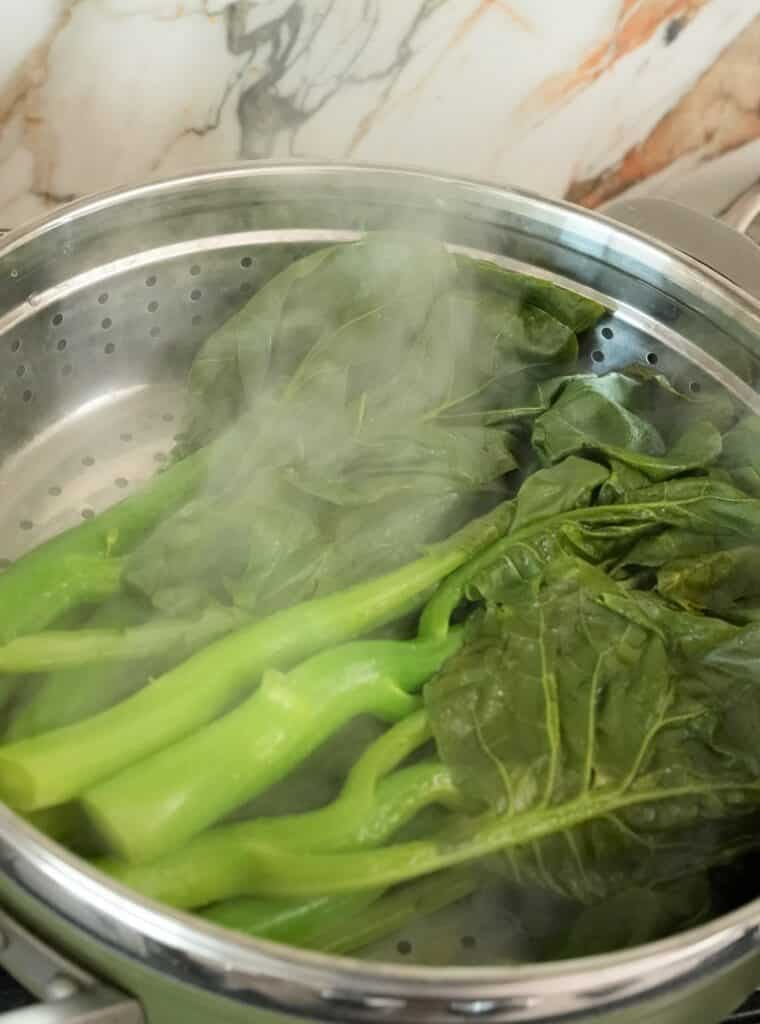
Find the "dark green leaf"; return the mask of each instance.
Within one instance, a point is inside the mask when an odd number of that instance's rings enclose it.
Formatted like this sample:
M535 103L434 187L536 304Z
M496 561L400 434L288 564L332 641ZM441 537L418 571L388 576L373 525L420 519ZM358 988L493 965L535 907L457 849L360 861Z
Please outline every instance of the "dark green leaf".
M354 364L369 366L381 356L391 366L395 348L402 346L422 328L435 295L455 269L453 262L439 243L419 237L378 234L365 241L325 248L291 264L256 293L252 299L209 338L194 361L189 380L192 404L189 435L198 444L214 436L262 393L277 394L285 386L292 393L337 368L343 373Z
M588 506L592 504L596 493L609 477L609 472L605 467L585 459L571 456L558 465L532 473L520 488L512 530L516 531L536 520L560 514L569 510Z
M600 486L604 485L609 473L604 467L590 461L571 456L560 464L535 472L522 485L515 501L515 515L509 536L514 538L512 543L507 541L498 557L487 560L481 569L471 573L465 594L471 599L485 598L492 601L514 600L519 587L541 575L548 564L566 555L580 556L593 565L605 561L634 543L642 528L639 523L629 524L602 523L598 526L562 518L564 513L590 506ZM544 521L546 528L528 529Z
M551 565L554 578L535 599L513 606L491 607L468 622L467 642L427 687L426 699L439 751L465 794L480 797L496 809L518 813L530 807L586 791L596 775L609 782L623 778L634 767L645 736L664 715L672 700L665 648L657 634L621 618L594 599L599 593L616 588L603 573L567 558ZM593 729L588 722L593 708Z
M406 432L379 437L356 446L354 458L326 468L319 462L292 467L286 478L298 488L327 502L339 506L366 505L404 492L423 494L430 493L478 491L496 483L500 477L516 468L517 463L511 449L511 438L503 428L464 426L455 427L429 422ZM338 470L338 475L331 476L330 471Z
M193 435L213 434L220 419L238 417L217 444L205 493L164 524L132 557L127 578L162 607L184 612L211 597L229 595L250 610L276 607L275 600L296 600L352 579L361 568L388 568L391 545L382 518L393 520L403 537L398 554L411 553L439 536L443 525L472 512L474 496L490 502L503 495L503 476L516 468L519 442L511 431L494 423L530 416L529 408L515 405L533 398L536 381L571 366L578 353L574 330L524 299L523 290L471 289L465 282L451 288L454 263L439 242L380 233L358 243L319 250L276 276L201 350L192 372L196 417ZM398 506L406 499L407 522L400 528ZM238 382L238 392L230 399L230 379ZM545 297L553 286L541 285Z
M597 453L654 481L660 481L691 470L704 468L717 459L721 451L721 435L709 421L696 421L666 450L662 437L649 421L633 411L641 401L640 391L647 386L620 374L609 374L601 377L575 377L549 386L552 405L536 419L533 431L533 446L547 462L556 462L570 454ZM617 484L617 490L637 485L638 479L629 474Z
M578 333L595 324L606 311L601 304L576 292L558 286L553 283L505 269L491 262L458 257L457 261L460 276L475 287L495 290L511 297L521 305L526 303L546 312L559 321Z
M743 609L747 604L753 611L760 600L760 548L753 546L739 546L726 550L670 561L661 567L657 575L657 590L668 600L687 609L696 609L734 621L743 621Z
M665 530L644 538L637 542L627 555L624 562L630 565L657 568L676 559L698 557L731 547L732 538L719 534L711 535L705 533L675 528ZM741 542L733 539L734 544Z
M207 339L194 359L188 381L191 406L187 445L191 448L207 442L233 421L241 411L244 392L241 361L241 351L246 350L246 376L258 378L263 386L267 381L275 338L280 328L286 302L297 282L331 260L334 249L322 249L293 263L266 283L245 306L231 317Z
M721 467L727 471L733 483L747 493L760 498L760 416L750 415L741 420L723 439L723 453L720 462Z
M533 446L547 462L556 462L569 455L581 453L588 450L612 448L632 453L643 453L657 456L665 453L665 443L656 429L648 422L630 410L635 392L643 386L618 372L601 376L577 376L552 382L538 390L549 404L549 408L536 420L533 431Z
M656 595L631 595L600 571L575 560L554 560L529 594L524 589L513 603L487 607L470 618L463 647L426 687L426 700L438 748L463 793L501 816L506 833L504 869L510 877L588 902L604 898L627 884L655 885L680 878L735 855L755 843L756 818L747 816L758 805L760 760L756 739L760 721L760 627L740 629L714 619L717 628L691 634L690 627L700 617L671 609ZM531 829L555 810L558 818L539 841L520 842L523 821ZM461 823L446 842L469 842L491 818ZM589 818L568 830L568 816L572 808L587 807Z
M705 477L678 479L646 487L634 492L634 501L614 505L583 507L537 519L510 532L443 582L423 613L421 627L424 634L437 635L445 629L451 614L463 597L476 600L480 597L499 602L513 599L526 582L536 579L547 565L562 555L575 555L589 562L625 566L630 559L628 552L648 533L660 534L668 525L710 537L722 536L734 544L755 539L760 523L760 501L748 497L729 485ZM519 493L515 503L516 511L520 500Z
M656 593L621 590L601 593L596 599L623 618L657 633L666 647L670 656L681 661L692 661L735 634L737 627L718 618L714 618L674 608L658 597Z
M383 374L401 358L423 329L437 294L446 287L453 273L454 263L440 243L412 236L379 234L348 246L339 246L322 274L311 275L291 303L298 321L298 333L295 339L281 329L275 345L278 378L284 381L285 394L292 396L335 367L340 371L350 370L352 392L360 394L367 382L374 382L376 373Z
M388 423L397 428L399 422L437 417L487 424L534 415L534 380L553 375L572 365L578 354L575 334L567 327L539 309L517 306L513 300L496 292L457 291L443 294L435 301L424 329L397 359L388 359L373 380L365 376L360 389L364 430L386 432Z
M711 380L703 380L698 391L680 391L662 374L643 364L631 364L624 369L624 374L649 386L640 391L641 400L638 404L636 411L650 419L669 443L698 422L708 422L722 434L736 422L739 407L736 401L723 385Z
M757 815L744 815L735 820L684 823L660 832L649 832L639 823L627 820L625 814L617 814L565 831L560 831L537 842L511 850L501 863L501 873L510 879L592 907L633 886L656 889L729 861L753 846L758 822Z
M694 423L676 442L664 456L652 456L641 453L631 455L626 452L615 452L611 446L606 451L631 468L636 470L653 481L661 481L692 470L703 469L712 463L720 454L722 445L721 436L715 427L707 421Z
M641 945L696 925L707 919L712 908L710 886L706 875L699 874L654 888L645 884L626 887L581 913L563 942L550 952L558 959L596 955Z
M633 497L635 491L650 484L652 480L639 469L615 458L611 457L607 459L610 467L609 476L600 489L598 504L613 504L622 502Z

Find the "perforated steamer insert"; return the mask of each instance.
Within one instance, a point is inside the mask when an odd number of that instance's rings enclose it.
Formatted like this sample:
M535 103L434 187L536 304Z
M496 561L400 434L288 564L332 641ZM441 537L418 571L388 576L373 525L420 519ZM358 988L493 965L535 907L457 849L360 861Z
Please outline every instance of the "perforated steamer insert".
M21 301L0 317L0 569L56 532L94 515L126 495L158 470L181 435L184 412L185 376L196 350L217 325L239 309L276 268L316 247L358 237L354 230L254 230L160 246L124 259L116 259L45 287L45 279L9 255L2 261L3 291L10 282ZM638 311L621 307L599 322L582 347L586 369L599 374L635 363L660 370L680 389L698 393L705 379L726 369L660 323L661 338L648 333ZM453 245L454 249L541 277L541 269L506 254ZM543 276L578 289L576 280L546 271ZM74 241L62 246L61 271L73 254ZM664 302L659 312L674 319L677 310ZM581 289L610 304L596 289ZM433 227L446 229L444 214Z
M48 537L123 498L162 467L182 429L185 374L200 343L282 265L317 246L350 240L366 229L392 225L432 232L456 249L561 283L601 299L611 310L583 343L587 368L596 374L636 363L662 371L678 388L695 393L715 379L751 407L760 407L753 388L732 373L739 361L757 363L756 310L748 298L726 292L725 282L682 265L670 255L576 211L513 193L415 175L380 171L293 167L232 170L148 187L75 206L28 233L11 236L0 249L0 570ZM443 942L448 956L463 966L504 962L504 920L493 900L474 897L386 940L368 955L405 964L439 961Z

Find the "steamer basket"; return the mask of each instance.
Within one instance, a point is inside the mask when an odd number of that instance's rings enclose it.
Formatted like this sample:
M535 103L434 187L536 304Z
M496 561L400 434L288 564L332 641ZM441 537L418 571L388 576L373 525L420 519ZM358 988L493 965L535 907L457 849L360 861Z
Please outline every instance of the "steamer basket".
M732 230L667 203L620 204L617 216L667 233L689 257L602 217L514 191L408 171L292 165L235 167L113 193L75 204L0 243L0 569L51 535L106 508L156 472L182 427L185 373L200 342L247 298L274 268L320 245L353 239L366 229L391 226L422 230L443 239L453 248L555 281L602 300L612 312L596 326L586 368L599 373L637 362L660 369L680 387L696 391L712 378L758 412L760 398L733 370L749 358L760 380L760 303L747 289L760 292L760 256L753 245ZM400 937L421 949L443 928L475 937L480 959L498 959L499 926L487 900L396 937L373 952L383 963L330 958L240 937L148 903L94 872L6 810L0 810L0 895L9 913L0 919L0 963L19 976L38 997L50 1001L45 1020L107 1024L282 1020L294 1017L328 1021L448 1022L470 1018L509 1022L585 1020L669 1024L717 1021L741 1002L759 978L760 902L673 939L619 954L542 966L421 968L391 962Z

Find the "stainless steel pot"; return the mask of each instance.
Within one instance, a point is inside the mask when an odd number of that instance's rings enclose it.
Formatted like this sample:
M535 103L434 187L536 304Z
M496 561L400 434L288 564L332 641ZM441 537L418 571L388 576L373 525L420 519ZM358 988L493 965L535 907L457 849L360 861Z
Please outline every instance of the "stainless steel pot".
M612 313L599 324L589 366L609 369L638 360L660 367L677 382L696 391L706 378L715 378L755 410L759 397L734 371L740 359L760 369L760 252L737 233L668 203L620 203L611 212L649 231L665 232L681 253L612 220L524 193L407 171L291 165L241 167L195 175L85 200L3 240L0 257L0 559L11 559L82 515L90 516L149 474L166 452L182 412L182 376L198 342L254 289L260 253L275 246L294 252L389 223L435 232L453 246L566 284L604 300ZM0 963L21 977L46 1005L24 1013L34 1020L122 1024L282 1020L291 1016L323 1021L437 1024L473 1018L501 1022L593 1020L626 1024L710 1024L733 1010L760 979L760 900L689 933L623 953L543 966L436 970L336 959L242 938L147 902L100 876L5 809L0 809Z

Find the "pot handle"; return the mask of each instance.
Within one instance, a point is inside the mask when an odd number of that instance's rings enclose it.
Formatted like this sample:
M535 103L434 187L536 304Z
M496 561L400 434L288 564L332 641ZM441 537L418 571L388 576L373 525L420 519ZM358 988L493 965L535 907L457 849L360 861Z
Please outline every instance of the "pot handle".
M0 966L41 1002L35 1005L0 1015L0 1024L144 1024L144 1017L138 1002L99 981L58 954L5 913L0 910Z
M698 212L690 208L670 200L646 197L616 200L601 208L604 214L675 248L713 269L756 298L760 300L760 247L745 234L760 213L760 183L744 194L718 219Z

